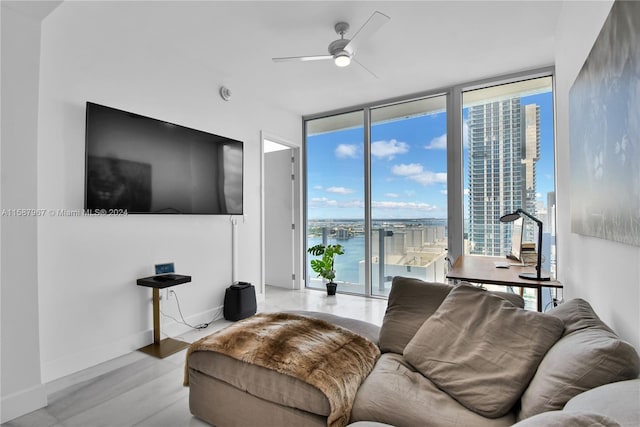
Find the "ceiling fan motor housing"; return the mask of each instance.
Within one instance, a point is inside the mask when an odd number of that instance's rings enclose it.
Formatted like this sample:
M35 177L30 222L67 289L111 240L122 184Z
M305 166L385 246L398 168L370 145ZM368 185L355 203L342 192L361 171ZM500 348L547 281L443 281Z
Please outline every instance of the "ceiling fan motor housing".
M334 41L329 45L328 50L330 54L335 56L337 54L342 51L345 51L351 56L353 53L351 49L345 50L345 48L348 44L351 41L348 39L339 39Z

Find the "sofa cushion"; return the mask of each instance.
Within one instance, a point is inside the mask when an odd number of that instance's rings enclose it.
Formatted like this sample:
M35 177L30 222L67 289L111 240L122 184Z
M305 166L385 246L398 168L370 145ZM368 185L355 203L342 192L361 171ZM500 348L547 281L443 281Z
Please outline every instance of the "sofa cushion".
M393 280L388 300L388 304L380 332L378 344L382 352L391 352L402 354L405 347L425 321L429 317L435 312L454 286L442 283L426 282L419 279L396 276ZM494 293L508 300L518 307L524 307L524 301L519 295L505 292L496 292Z
M453 287L446 284L425 282L419 279L396 276L393 280L388 299L388 303L379 336L379 347L382 352L392 352L401 354L406 345L413 337L425 320L436 311Z
M540 364L536 373L527 389L523 394L518 419L524 419L542 412L562 409L569 399L583 392L608 383L636 378L640 371L640 361L634 348L628 343L619 339L615 333L601 321L587 302L580 299L573 299L547 312L558 317L565 322L565 334L548 352Z
M604 385L587 391L572 398L565 406L563 410L572 412L587 411L607 416L614 419L623 427L635 427L640 426L640 379L622 381Z
M533 376L538 365L547 351L560 337L564 328L562 321L556 317L515 307L509 302L480 288L467 285L459 285L453 289L438 309L422 326L403 351L404 358L419 371L466 407L487 417L499 417L510 411Z
M385 353L380 357L373 370L361 386L358 392L352 409L350 422L363 421L373 421L397 426L410 427L438 426L443 427L490 427L511 426L515 421L515 413L509 413L502 417L493 419L487 418L467 409L410 366L399 354Z
M589 328L601 329L615 334L615 332L604 323L597 315L589 303L582 299L577 298L559 305L548 312L548 313L560 318L566 326L562 336L565 336L577 331Z
M588 412L577 412L551 411L550 412L542 413L517 423L512 427L602 427L622 427L616 421L604 415Z

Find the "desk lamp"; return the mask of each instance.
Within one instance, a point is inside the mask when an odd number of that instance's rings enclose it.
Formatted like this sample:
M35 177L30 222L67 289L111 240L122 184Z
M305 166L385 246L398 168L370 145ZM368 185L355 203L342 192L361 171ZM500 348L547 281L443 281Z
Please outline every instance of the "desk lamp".
M519 277L525 279L543 281L550 281L550 276L546 275L542 275L541 271L542 267L542 255L541 251L542 247L542 239L543 223L541 221L525 211L518 209L515 212L503 215L500 219L501 222L512 222L519 218L523 215L531 219L537 223L538 227L537 261L536 268L536 273L520 273Z

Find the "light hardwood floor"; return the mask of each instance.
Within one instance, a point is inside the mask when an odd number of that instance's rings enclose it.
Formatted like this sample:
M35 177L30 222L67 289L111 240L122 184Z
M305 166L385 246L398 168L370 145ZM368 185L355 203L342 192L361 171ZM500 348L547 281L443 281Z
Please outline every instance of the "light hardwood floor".
M157 359L137 351L47 384L48 406L1 425L13 427L96 427L101 426L116 427L137 426L142 427L161 426L165 427L202 426L209 425L190 415L188 404L188 388L182 387L186 349L164 359ZM275 287L267 287L265 302L259 303L258 312L270 312L286 310L303 310L327 312L342 316L356 318L380 325L387 305L386 300L338 294L330 297L324 292L312 290L291 291ZM186 333L178 338L191 343L229 324L226 320L218 320L205 329Z

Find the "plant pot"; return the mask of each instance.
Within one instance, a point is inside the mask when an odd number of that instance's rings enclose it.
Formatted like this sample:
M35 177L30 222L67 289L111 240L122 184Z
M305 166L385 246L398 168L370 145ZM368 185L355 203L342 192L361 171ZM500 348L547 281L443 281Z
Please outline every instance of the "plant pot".
M327 294L328 295L334 295L336 294L337 284L333 282L328 282L327 284L326 282Z

